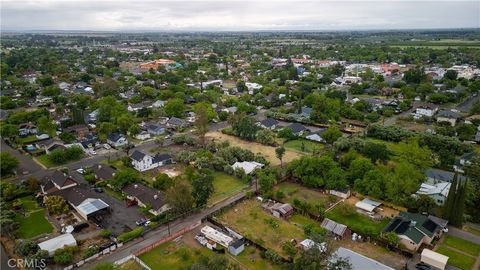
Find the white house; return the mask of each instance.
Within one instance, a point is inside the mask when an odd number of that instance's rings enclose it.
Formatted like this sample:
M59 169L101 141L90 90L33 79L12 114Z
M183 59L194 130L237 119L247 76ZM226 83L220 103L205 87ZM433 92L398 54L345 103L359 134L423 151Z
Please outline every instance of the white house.
M108 136L107 141L107 143L111 145L113 147L118 148L116 147L121 147L128 144L128 140L127 139L124 135L117 133L112 133Z
M131 155L132 164L136 170L143 172L148 170L168 164L169 164L173 163L172 158L169 154L162 154L158 153L154 156L135 150Z
M141 132L135 136L136 139L141 140L145 140L150 138L151 137L149 133L147 131L143 131Z
M420 116L420 117L424 116L429 117L433 117L433 116L438 110L438 106L431 104L425 104L427 105L420 106L416 108L415 113L415 114Z
M447 182L437 182L439 183L430 184L426 183L422 183L420 189L414 194L419 195L426 195L432 198L437 204L442 205L444 204L448 196L451 185L451 183Z

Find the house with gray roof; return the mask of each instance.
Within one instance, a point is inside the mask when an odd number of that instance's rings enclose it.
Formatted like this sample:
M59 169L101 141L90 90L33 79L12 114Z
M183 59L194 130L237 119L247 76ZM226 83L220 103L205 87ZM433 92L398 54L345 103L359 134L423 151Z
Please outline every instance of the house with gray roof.
M172 155L168 154L162 154L158 153L153 156L137 150L135 150L130 156L132 164L136 170L137 170L141 172L145 171L162 166L173 163Z
M455 111L451 110L442 110L438 112L436 116L437 120L437 122L447 122L451 124L453 126L455 126L458 120L462 118L462 115L459 113Z
M155 189L145 186L139 183L132 183L122 188L122 192L126 195L128 200L136 202L139 206L144 207L150 207L152 208L148 211L154 215L158 215L168 210L169 208L168 204L165 202L163 194L159 191Z

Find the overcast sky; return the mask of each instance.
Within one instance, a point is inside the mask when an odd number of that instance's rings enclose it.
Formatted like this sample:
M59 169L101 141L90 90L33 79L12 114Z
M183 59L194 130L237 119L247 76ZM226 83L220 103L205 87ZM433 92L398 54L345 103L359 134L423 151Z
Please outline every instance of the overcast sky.
M254 0L232 1L118 1L62 0L39 1L1 0L1 30L76 30L119 31L126 30L171 31L220 30L355 30L378 29L414 29L437 28L480 28L480 1L394 1L390 0L376 1L272 1Z

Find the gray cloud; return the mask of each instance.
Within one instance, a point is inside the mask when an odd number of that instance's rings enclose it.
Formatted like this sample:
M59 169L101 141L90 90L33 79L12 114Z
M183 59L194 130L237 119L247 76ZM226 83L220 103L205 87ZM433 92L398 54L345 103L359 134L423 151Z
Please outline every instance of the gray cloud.
M1 14L1 30L154 30L158 31L167 30L318 30L376 29L463 28L480 27L480 1L313 1L175 1L94 1L84 0L62 1L2 1Z

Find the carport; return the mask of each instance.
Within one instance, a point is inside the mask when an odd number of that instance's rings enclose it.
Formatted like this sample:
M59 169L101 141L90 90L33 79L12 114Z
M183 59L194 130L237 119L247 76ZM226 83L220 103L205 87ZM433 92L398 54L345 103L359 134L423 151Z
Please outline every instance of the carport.
M424 249L421 254L421 262L423 262L429 265L439 269L444 270L447 264L449 257L433 251L428 249Z

